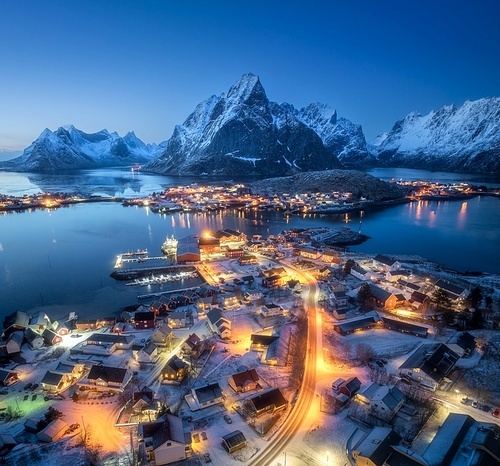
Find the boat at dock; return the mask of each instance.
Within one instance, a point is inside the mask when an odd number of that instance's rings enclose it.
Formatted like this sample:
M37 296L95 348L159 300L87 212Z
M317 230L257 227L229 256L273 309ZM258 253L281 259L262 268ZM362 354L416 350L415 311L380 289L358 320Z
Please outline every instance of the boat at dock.
M147 256L148 254L148 250L146 249L142 250L138 250L134 252L128 252L120 254L123 257L140 257Z

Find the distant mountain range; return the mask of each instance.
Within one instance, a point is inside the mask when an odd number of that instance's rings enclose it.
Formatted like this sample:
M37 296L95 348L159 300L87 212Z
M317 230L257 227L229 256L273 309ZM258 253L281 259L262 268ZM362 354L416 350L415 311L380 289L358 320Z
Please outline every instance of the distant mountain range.
M61 127L53 132L46 128L35 141L18 157L8 161L0 163L0 167L9 170L28 172L55 172L63 170L94 168L110 166L125 166L137 163L146 163L163 151L165 146L153 144L145 144L131 132L127 133L124 137L120 137L116 132L110 133L105 129L96 133L88 134L71 126L67 129Z
M224 94L213 96L198 105L181 126L177 125L170 139L160 144L145 144L131 132L123 137L105 130L92 134L85 133L72 126L68 129L60 128L54 132L47 129L27 148L21 156L0 164L0 168L19 171L52 172L61 170L110 166L123 166L142 163L147 171L171 175L199 175L214 176L261 175L269 177L284 176L302 172L342 168L359 169L381 166L417 168L435 170L500 173L500 98L489 98L465 102L462 107L447 106L423 116L414 112L397 122L389 132L379 136L371 144L367 144L361 126L337 115L336 111L324 104L314 103L299 110L287 103L278 104L269 100L257 75L245 74Z
M500 173L500 97L465 102L461 107L447 106L423 116L417 113L412 113L394 125L391 131L378 137L370 148L382 166L388 166L450 171Z

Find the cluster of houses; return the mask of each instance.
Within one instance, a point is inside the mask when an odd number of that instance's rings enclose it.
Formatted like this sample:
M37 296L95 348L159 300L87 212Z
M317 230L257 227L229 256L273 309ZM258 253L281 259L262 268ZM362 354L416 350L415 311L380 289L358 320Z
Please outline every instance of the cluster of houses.
M465 464L473 464L479 466L488 466L500 463L500 443L498 439L500 435L500 428L497 424L480 422L465 414L450 413L435 435L420 454L414 451L404 444L400 435L389 427L374 427L352 447L352 455L357 465L383 466L459 466Z
M369 284L371 293L371 301L375 307L385 310L391 310L399 306L405 305L412 306L416 311L425 312L432 301L430 291L436 289L443 290L454 304L462 304L469 294L469 290L465 287L442 279L437 279L430 276L420 276L412 271L402 269L400 262L383 255L375 255L370 267L355 264L351 268L350 274L364 282ZM385 289L372 282L380 282L383 279L387 284ZM402 291L397 293L396 287Z
M67 335L74 327L74 322L72 318L62 323L56 321L52 322L46 314L40 311L30 315L22 311L15 311L4 319L3 326L2 339L0 342L0 358L6 360L21 352L22 345L26 342L32 350L36 350L46 346L52 346L62 342L62 336Z

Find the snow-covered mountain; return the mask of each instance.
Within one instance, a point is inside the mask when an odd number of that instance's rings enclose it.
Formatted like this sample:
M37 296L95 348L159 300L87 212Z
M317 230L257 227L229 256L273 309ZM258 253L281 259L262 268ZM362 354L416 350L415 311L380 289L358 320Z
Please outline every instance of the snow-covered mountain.
M116 132L110 133L105 129L96 133L88 134L71 126L67 129L61 127L53 132L46 128L33 143L25 149L22 155L14 159L1 163L0 168L22 171L39 172L53 172L61 170L130 165L136 163L145 163L149 161L164 149L165 145L145 144L131 131L122 138Z
M332 155L336 156L343 165L348 168L367 168L377 165L377 161L373 155L367 150L366 140L361 126L353 123L349 120L345 118L337 118L337 112L326 104L318 103L312 103L307 106L299 110L289 106L297 118L316 132L321 138L323 143Z
M322 170L342 167L337 158L327 150L318 134L296 116L292 106L270 102L257 75L245 74L229 90L228 95L213 96L199 104L183 124L176 127L165 151L156 159L147 165L146 169L167 174L218 175L255 175L277 176L312 170Z
M369 148L383 164L389 166L451 171L491 172L500 173L500 97L465 102L461 107L447 106L423 116L417 113L412 113L396 123L390 132L379 136Z

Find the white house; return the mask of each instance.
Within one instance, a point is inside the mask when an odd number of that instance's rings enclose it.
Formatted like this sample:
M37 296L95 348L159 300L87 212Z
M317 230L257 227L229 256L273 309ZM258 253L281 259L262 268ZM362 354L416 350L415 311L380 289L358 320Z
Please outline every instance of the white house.
M374 267L385 272L393 272L398 270L401 268L401 264L399 261L395 260L383 255L378 254L374 257L373 262Z
M36 349L40 349L44 344L44 340L42 336L31 328L28 327L25 332L25 337L27 342L31 349L36 350Z
M215 307L208 312L207 317L207 324L212 332L218 334L221 338L226 339L231 338L231 324L230 320L223 316L220 310Z
M192 388L191 393L185 396L185 398L191 410L194 411L202 409L219 404L223 403L224 399L222 390L220 386L216 381L212 383L208 383L204 385Z
M176 328L182 328L186 327L186 312L184 311L179 311L175 312L171 312L168 316L168 326L173 329Z
M373 382L360 393L356 395L360 400L369 405L376 416L382 419L391 419L399 410L405 402L405 395L395 386L382 386L375 382Z
M285 309L281 306L277 304L273 303L267 303L260 307L259 312L262 316L267 317L271 317L282 316L286 313Z
M138 425L139 451L140 458L152 462L157 466L166 465L186 459L186 449L191 443L191 437L189 429L184 427L182 420L178 417L170 414L166 414L159 420L155 422L143 423Z
M150 364L155 362L158 358L158 348L152 341L145 346L142 347L136 351L133 351L135 360L141 363Z
M168 324L164 324L158 328L154 331L152 335L151 340L155 345L164 347L170 344L173 338L172 328L167 325Z

